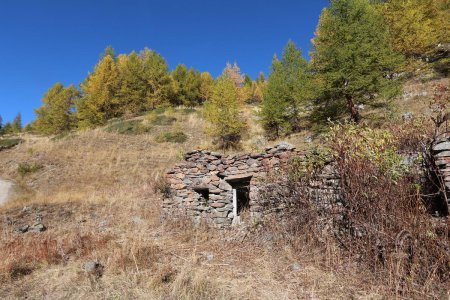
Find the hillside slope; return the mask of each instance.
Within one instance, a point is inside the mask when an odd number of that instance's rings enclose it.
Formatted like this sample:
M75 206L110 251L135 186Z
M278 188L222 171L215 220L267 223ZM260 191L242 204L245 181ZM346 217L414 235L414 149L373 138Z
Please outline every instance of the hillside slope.
M161 196L158 191L164 170L181 159L184 152L196 148L211 147L211 141L204 133L204 122L197 111L179 109L132 119L143 126L139 134L134 134L125 121L115 120L105 127L55 138L24 136L25 142L11 149L0 152L0 177L16 181L18 189L16 197L0 209L0 298L5 299L27 298L76 299L118 298L123 299L302 299L382 299L391 293L386 287L378 286L368 270L360 270L357 264L339 255L337 250L330 246L324 250L313 244L304 244L296 251L280 237L268 234L249 236L236 229L220 232L203 227L194 227L187 221L160 223ZM254 116L256 108L248 106L244 113L252 119L243 144L244 150L261 149L269 143ZM423 111L427 99L418 94L399 103L398 115L412 109L412 103L418 103L413 114ZM161 142L161 136L168 132L182 132L188 136L185 143ZM86 274L83 265L90 261L98 262L104 266L101 278ZM300 148L307 148L314 144L305 143L305 138L313 133L307 130L286 139ZM18 229L35 224L41 220L47 231L20 233ZM415 84L412 89L424 89Z
M0 294L2 299L29 298L67 298L224 299L326 298L346 298L361 295L376 295L378 287L361 285L360 276L343 270L331 270L326 263L330 259L329 254L318 253L313 249L305 249L305 253L294 253L278 239L244 239L240 232L218 232L201 227L195 229L188 223L161 224L159 219L160 195L154 191L163 170L181 158L181 154L189 149L200 147L207 142L202 130L203 124L196 114L173 113L178 120L170 126L153 126L149 133L137 135L126 135L106 132L104 128L80 133L57 140L40 137L25 137L26 142L0 154L0 175L17 181L21 190L18 197L0 209ZM189 136L185 144L155 142L155 138L160 132L181 129ZM83 270L84 263L91 260L100 262L104 267L104 275L99 279L87 276ZM17 228L35 223L38 217L47 228L44 232L18 233Z

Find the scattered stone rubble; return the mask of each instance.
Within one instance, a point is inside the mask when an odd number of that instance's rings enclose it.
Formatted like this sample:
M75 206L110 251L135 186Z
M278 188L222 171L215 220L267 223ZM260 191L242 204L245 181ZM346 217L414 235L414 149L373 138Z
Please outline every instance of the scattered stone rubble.
M163 218L178 216L188 216L196 222L204 221L220 228L228 227L239 222L239 216L235 216L236 211L233 204L233 190L238 185L243 183L248 185L249 206L250 220L257 221L274 213L282 212L286 205L277 193L283 190L275 183L263 180L269 175L289 166L294 157L301 160L305 158L305 153L296 150L291 144L283 142L273 147L267 147L263 153L234 154L230 155L204 150L191 151L185 155L185 162L177 164L167 172L166 177L169 186L170 196L163 200ZM319 202L336 201L339 197L339 180L331 169L326 169L323 174L319 174L316 181L312 182L309 190Z
M37 220L31 225L23 225L16 227L16 231L20 233L33 232L43 232L47 230L47 227L43 224L41 220Z

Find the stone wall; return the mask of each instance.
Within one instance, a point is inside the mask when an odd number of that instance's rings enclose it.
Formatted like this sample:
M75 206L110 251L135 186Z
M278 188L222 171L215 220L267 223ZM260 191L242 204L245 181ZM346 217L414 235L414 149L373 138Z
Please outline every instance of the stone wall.
M170 196L163 201L163 217L168 218L179 216L187 216L197 222L204 221L218 227L228 227L237 219L233 212L233 187L236 183L246 181L249 185L249 210L251 220L259 220L274 213L283 213L287 204L283 202L284 197L277 197L275 193L281 191L276 183L270 183L264 179L270 175L288 167L293 158L304 159L305 155L286 143L281 143L273 147L266 148L263 153L254 153L234 155L225 155L220 153L203 150L198 150L190 152L185 155L185 162L176 165L166 173L166 177L169 184ZM338 179L330 167L326 167L316 180L311 182L308 191L320 202L335 202L339 197ZM272 196L268 195L272 192Z
M299 200L308 198L312 200L316 210L323 215L331 216L343 208L342 203L343 202L339 175L335 171L334 163L330 162L315 173L312 177L307 180L296 182L291 182L285 179L273 182L269 181L258 184L251 187L251 210L253 219L258 220L262 220L268 217L281 217L291 212L291 209L296 209L299 204ZM305 159L305 156L298 156L300 160Z
M344 206L339 176L335 170L334 164L330 162L326 165L307 181L294 183L302 186L294 186L285 179L281 182L277 176L272 175L287 169L295 159L297 164L307 161L305 153L296 150L292 145L283 142L273 147L267 147L263 153L234 154L230 155L204 150L191 151L185 155L185 161L176 165L166 173L166 177L169 187L169 196L163 200L163 218L173 218L184 216L191 218L196 222L204 221L214 226L222 228L237 224L240 220L235 214L233 200L233 188L238 189L236 183L243 182L248 186L250 221L258 221L273 215L281 216L289 211L303 195L296 195L291 193L305 193L315 200L316 207L326 215L340 215ZM450 134L445 134L433 143L432 148L435 163L438 168L440 177L446 188L447 201L450 197ZM414 165L413 158L418 155L405 155L405 164ZM450 203L445 203L447 211Z
M450 205L450 133L447 132L442 134L436 138L432 145L432 154L434 158L434 162L438 170L438 176L443 185L445 189L445 197L447 201L445 204L447 210L446 214L450 213L449 209Z

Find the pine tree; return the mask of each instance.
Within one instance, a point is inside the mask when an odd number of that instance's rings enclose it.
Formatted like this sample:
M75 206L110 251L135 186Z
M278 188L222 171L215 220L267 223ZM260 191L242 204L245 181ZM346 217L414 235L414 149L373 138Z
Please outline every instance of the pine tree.
M291 40L284 49L281 60L278 60L276 56L273 59L272 66L265 91L261 112L261 120L268 136L274 138L296 131L300 130L300 114L303 108L312 97L311 76L309 71L308 62L302 57L301 52Z
M241 138L242 132L245 127L245 123L240 114L241 102L239 101L237 91L235 87L235 82L228 77L225 72L216 80L211 98L211 99L206 102L205 101L204 112L205 119L210 123L207 131L211 136L215 138L220 147L227 148L237 146Z
M20 113L18 113L14 119L12 125L12 132L15 133L20 133L22 130L22 118Z
M0 135L3 127L3 119L1 115L0 116Z
M76 120L74 114L74 107L76 102L80 95L79 91L72 85L66 88L61 83L57 83L49 89L42 100L43 104L40 108L36 109L37 118L32 127L37 131L46 134L57 134L68 131L76 127Z
M366 0L331 0L331 4L322 13L313 43L314 49L312 60L315 71L318 75L318 82L323 83L323 93L321 99L327 108L332 107L331 116L336 117L346 107L355 123L361 119L358 104L374 104L377 97L388 99L398 93L400 88L399 81L392 76L401 61L401 57L395 53L390 44L390 36L382 15Z
M112 57L107 54L96 66L93 73L89 75L85 82L81 86L84 96L76 103L80 129L81 128L87 128L105 124L107 120L121 115L120 102L118 95L118 91L120 87L119 74L116 63Z

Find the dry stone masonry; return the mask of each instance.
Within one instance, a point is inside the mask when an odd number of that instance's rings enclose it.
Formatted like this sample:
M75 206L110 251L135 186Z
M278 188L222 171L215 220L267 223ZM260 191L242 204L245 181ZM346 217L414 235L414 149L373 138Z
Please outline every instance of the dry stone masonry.
M264 179L269 175L287 167L295 156L298 160L304 158L304 153L298 151L290 144L283 142L273 147L269 147L262 153L234 154L230 155L204 150L196 150L185 154L185 162L177 164L167 172L166 177L169 184L170 196L163 200L163 217L187 216L198 222L205 221L217 227L224 228L241 222L241 215L247 215L252 220L256 221L275 212L282 212L286 204L282 202L283 197L277 197L272 192L272 197L268 197L268 191L275 190L279 191L275 183L267 183ZM338 199L338 180L333 172L328 169L311 187L310 191L316 195L318 201L328 201L329 198Z
M204 150L191 151L185 155L185 161L176 165L166 173L166 179L169 185L169 193L163 201L163 218L189 217L198 223L205 222L216 227L224 228L244 222L258 222L268 217L276 215L278 220L295 205L295 200L305 195L296 195L292 193L305 193L314 201L317 208L324 216L331 215L344 216L345 201L342 196L341 183L332 161L328 163L312 177L306 181L295 183L303 186L295 186L291 183L272 175L285 170L293 163L304 163L308 159L305 153L297 150L290 144L283 142L275 146L266 148L263 153L253 153L225 155L221 153ZM446 200L450 199L450 134L446 133L439 136L431 146L433 156L439 178L445 188ZM450 203L445 203L445 210L448 211ZM405 160L410 162L411 156L406 155Z
M450 144L450 132L446 132L446 133L439 135L435 140L432 145L432 150L435 164L438 169L438 175L441 181L445 187L445 191L447 200L447 211L450 205Z

